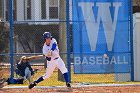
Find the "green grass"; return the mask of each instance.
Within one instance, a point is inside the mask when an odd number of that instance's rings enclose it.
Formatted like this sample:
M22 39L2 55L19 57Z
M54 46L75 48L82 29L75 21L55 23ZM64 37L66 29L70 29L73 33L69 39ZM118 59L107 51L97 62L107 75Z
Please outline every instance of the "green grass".
M73 69L71 75L72 79L71 77L72 81L71 79L72 83L76 84L74 83L92 83L90 84L99 83L104 83L109 84L107 83L112 84L140 84L140 82L119 82L115 81L114 76L114 74L74 74ZM46 79L37 85L42 86L64 86L65 84L65 82L59 81L58 80L58 74L57 69L51 76L50 78ZM39 70L32 78L33 79L32 81L36 80L37 79L44 74L45 74L45 69L41 69L43 70ZM18 84L18 85L23 86L27 85L30 83L27 81L23 84ZM9 73L7 73L5 77L9 77L8 74ZM13 84L15 85L17 86L17 84Z
M105 82L103 83L108 82L114 82L114 75L112 74L74 74L73 70L71 74L72 80L71 79L72 83L80 83L85 82L90 83L94 83ZM37 85L42 86L64 86L65 84L65 82L59 81L58 80L58 72L56 71L54 71L50 78L46 79ZM39 78L41 75L45 74L45 70L39 70L33 77L33 81ZM29 82L24 82L26 83L21 85L28 85Z

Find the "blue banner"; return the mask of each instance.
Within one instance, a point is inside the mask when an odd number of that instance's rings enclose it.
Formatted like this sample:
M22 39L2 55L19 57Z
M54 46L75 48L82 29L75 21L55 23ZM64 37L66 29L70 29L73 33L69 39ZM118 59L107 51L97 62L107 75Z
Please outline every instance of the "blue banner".
M72 14L73 34L73 42L74 62L74 72L77 73L106 73L126 73L130 72L130 62L131 58L130 51L130 40L129 19L128 0L73 0Z

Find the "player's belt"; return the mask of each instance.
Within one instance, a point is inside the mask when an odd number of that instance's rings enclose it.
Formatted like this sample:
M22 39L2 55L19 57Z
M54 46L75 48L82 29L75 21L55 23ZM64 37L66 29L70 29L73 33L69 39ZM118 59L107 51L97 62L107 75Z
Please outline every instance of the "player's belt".
M53 59L56 60L60 57L56 57L56 58Z

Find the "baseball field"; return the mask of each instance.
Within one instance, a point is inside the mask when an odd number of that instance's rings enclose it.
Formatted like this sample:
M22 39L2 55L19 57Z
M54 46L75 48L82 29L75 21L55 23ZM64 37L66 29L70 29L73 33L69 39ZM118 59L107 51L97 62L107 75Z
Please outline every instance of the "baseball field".
M47 79L40 83L34 88L30 90L28 87L29 82L28 81L24 81L24 84L18 84L8 85L4 85L4 87L0 89L0 93L32 93L30 92L39 93L140 93L140 83L138 82L119 82L115 81L114 76L114 74L94 74L96 75L90 74L74 74L72 70L72 88L66 88L65 86L65 82L58 81L58 73L57 69L56 69L53 74L49 79ZM40 69L34 76L32 76L33 81L34 80L35 80L39 77L45 73L45 69L41 68ZM7 73L7 76L6 74L3 76L8 77L9 75L9 70L7 69L6 68L3 72Z

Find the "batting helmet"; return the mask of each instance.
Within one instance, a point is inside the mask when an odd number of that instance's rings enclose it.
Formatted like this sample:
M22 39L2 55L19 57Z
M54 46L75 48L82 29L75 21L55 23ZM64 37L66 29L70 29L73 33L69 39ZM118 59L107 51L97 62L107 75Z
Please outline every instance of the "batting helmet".
M44 40L49 38L53 38L52 37L50 32L44 32L43 37Z

